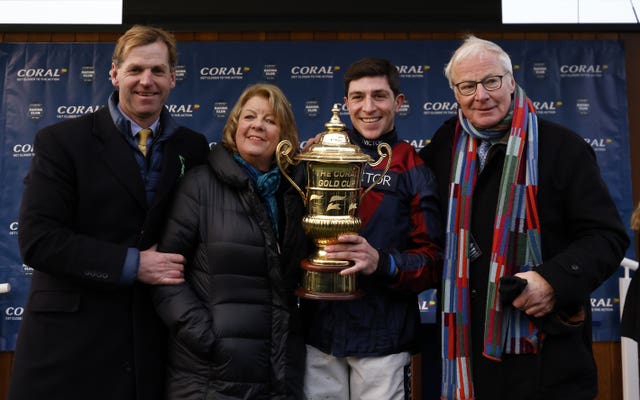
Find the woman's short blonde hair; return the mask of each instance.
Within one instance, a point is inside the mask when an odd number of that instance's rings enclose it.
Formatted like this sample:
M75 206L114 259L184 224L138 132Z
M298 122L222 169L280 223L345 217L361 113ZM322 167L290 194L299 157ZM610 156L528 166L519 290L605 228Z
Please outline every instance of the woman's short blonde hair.
M246 103L252 98L258 96L266 99L269 103L276 120L280 128L280 140L289 140L295 149L299 149L299 139L298 132L293 112L290 103L282 91L276 86L272 84L262 83L258 83L247 87L240 96L230 113L226 123L223 129L222 138L223 145L237 153L236 137L236 133L241 112Z

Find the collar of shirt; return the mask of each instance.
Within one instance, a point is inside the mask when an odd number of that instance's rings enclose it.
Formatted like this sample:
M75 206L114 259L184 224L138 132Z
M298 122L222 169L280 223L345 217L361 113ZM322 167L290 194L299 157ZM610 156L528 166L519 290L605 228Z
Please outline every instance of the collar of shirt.
M117 104L117 108L120 113L124 119L130 123L130 133L132 137L135 137L138 131L139 131L144 128L140 126L123 112L120 106L120 104ZM152 123L148 128L152 130L154 136L157 134L158 130L157 130L159 123L159 119L158 119Z

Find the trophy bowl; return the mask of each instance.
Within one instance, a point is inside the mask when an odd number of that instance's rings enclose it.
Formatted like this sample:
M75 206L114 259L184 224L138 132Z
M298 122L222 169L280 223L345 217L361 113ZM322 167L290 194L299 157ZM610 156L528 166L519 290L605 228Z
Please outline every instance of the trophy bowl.
M320 134L318 141L310 146L307 150L292 157L291 153L295 151L289 141L284 140L279 143L276 152L277 163L283 175L301 195L306 208L306 213L301 222L307 235L315 244L316 252L301 262L303 276L301 285L295 293L300 297L319 300L352 300L360 297L364 294L357 287L355 274L342 275L340 272L352 265L352 261L326 258L325 246L338 242L337 238L342 234L359 232L362 223L357 214L358 206L363 196L385 177L391 162L391 146L382 142L378 147L379 160L375 161L368 155L361 152L359 147L350 143L345 127L338 117L339 108L337 104L332 107L332 117L325 125L326 131ZM306 191L302 191L282 167L286 159L288 164L296 165L305 162ZM378 166L386 157L387 161L384 169L370 186L363 190L361 183L365 165Z

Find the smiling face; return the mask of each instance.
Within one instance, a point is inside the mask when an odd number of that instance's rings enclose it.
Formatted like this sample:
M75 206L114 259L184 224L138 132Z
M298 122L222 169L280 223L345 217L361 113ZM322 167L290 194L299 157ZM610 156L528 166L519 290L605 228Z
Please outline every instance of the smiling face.
M404 95L400 94L397 96L394 95L385 76L372 76L350 81L347 95L344 100L348 108L352 125L361 135L367 139L374 140L391 131L394 127L394 121L395 113L398 111L404 100Z
M454 84L464 81L481 81L489 76L504 75L501 88L493 91L487 91L481 84L477 85L475 94L468 96L463 96L454 87L454 94L464 115L475 128L484 129L492 127L499 123L507 114L511 106L511 96L515 89L515 81L511 74L506 74L503 66L495 55L486 52L474 57L469 57L458 62L452 69L452 80Z
M259 96L252 96L244 105L241 110L238 121L235 137L235 142L238 152L243 159L253 166L264 172L268 171L271 167L277 145L280 140L281 127L274 114L271 106L269 102L266 98Z
M159 116L171 89L175 86L175 73L169 66L167 46L161 40L147 45L133 47L119 66L112 65L111 74L112 84L118 88L120 106L125 114L139 125L143 127L149 127Z

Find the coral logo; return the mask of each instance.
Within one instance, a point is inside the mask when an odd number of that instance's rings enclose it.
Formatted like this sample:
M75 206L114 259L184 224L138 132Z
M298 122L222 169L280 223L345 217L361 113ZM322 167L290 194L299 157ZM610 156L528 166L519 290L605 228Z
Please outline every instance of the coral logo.
M250 67L234 66L236 67L222 66L212 66L208 67L204 67L200 69L200 80L240 80L244 79L244 74L250 71Z
M586 77L602 77L604 73L609 67L606 65L600 65L578 64L574 64L570 65L562 65L560 68L560 76L565 78Z
M421 300L423 301L419 301L419 309L422 311L428 311L437 305L435 300Z
M592 147L594 151L599 152L605 152L609 144L613 143L613 140L609 138L585 138L584 140Z
M456 115L458 107L457 102L443 101L437 101L433 102L429 101L423 104L423 115Z
M94 112L99 110L103 106L101 105L88 106L82 105L62 105L57 108L56 112L57 112L56 118L61 119L74 118L85 114Z
M189 118L193 117L193 113L200 108L200 104L171 104L166 106L167 110L170 112L173 117L182 118Z
M18 233L18 223L19 222L15 221L9 224L9 234L12 235L17 235Z
M420 139L406 140L404 141L408 143L418 151L428 144L430 141L430 139Z
M344 117L349 118L349 114L347 105L346 104L336 103L334 104L340 109L339 114L339 115Z
M533 101L533 105L536 110L537 114L543 114L552 115L557 113L559 107L561 107L563 103L560 101Z
M431 66L425 65L397 65L396 67L399 73L402 78L424 78L424 72L429 70Z
M34 155L34 146L31 144L17 144L13 146L13 157L16 158L29 157L33 157Z
M606 312L614 310L614 306L619 304L619 299L615 298L591 298L590 301L591 307L593 312Z
M68 68L26 68L18 70L17 75L17 81L59 81L63 75L68 72Z
M24 313L24 309L25 308L21 307L10 306L5 309L5 320L21 320Z
M293 66L290 71L291 75L291 79L332 79L334 75L334 71L340 70L340 66Z

